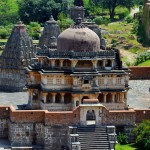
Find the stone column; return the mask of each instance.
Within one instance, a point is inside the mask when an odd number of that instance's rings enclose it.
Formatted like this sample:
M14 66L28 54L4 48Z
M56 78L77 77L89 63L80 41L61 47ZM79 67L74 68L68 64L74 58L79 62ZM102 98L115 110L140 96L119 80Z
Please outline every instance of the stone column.
M28 91L29 93L29 98L28 103L31 107L32 106L32 102L33 94L33 89L29 89Z
M65 104L64 103L64 96L65 94L64 93L60 93L61 95L61 103Z
M78 61L76 60L72 60L71 64L72 70L73 72Z
M114 60L111 60L111 66L113 69L114 65Z
M92 60L93 66L93 70L97 70L97 60Z
M46 102L46 100L48 93L43 93L43 98L45 104Z
M52 93L52 103L55 103L56 96L55 98L56 94L57 93Z
M106 103L106 97L108 93L103 93L104 99L104 103Z
M63 66L63 60L60 60L60 68L64 67Z
M106 64L106 60L103 60L103 66L104 68Z
M112 103L115 103L115 93L111 93L112 97Z
M51 67L54 68L55 66L55 60L51 60Z

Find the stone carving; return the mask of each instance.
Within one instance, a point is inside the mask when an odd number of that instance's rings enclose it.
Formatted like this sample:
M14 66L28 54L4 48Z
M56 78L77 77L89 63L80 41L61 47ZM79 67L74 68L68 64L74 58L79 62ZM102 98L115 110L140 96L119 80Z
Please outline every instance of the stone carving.
M25 25L20 21L18 21L18 22L13 29L11 34L6 45L1 57L1 61L0 68L1 68L0 73L1 73L0 78L0 90L7 91L22 91L25 86L26 80L25 72L24 67L27 67L25 66L29 65L30 61L34 54L33 55L33 50L32 41L29 37L26 31Z
M53 16L51 16L49 21L47 21L44 27L43 33L42 34L39 40L39 47L43 49L44 48L45 50L45 47L52 49L56 49L57 47L57 38L60 33L60 28L56 21L54 20Z
M76 21L76 19L78 16L79 14L81 17L83 21L84 19L85 11L84 7L83 0L75 0L74 3L75 6L70 9L70 16L72 20Z

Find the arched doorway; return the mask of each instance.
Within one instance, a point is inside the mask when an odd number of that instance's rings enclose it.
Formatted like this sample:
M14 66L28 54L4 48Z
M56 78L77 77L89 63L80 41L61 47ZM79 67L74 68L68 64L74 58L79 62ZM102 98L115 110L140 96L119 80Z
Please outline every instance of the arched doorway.
M61 103L61 95L58 93L57 92L55 103Z
M82 100L81 101L82 105L83 103L84 98L85 99L89 99L89 97L87 96L83 96Z
M64 96L64 103L67 104L71 103L72 101L72 95L70 93L66 93Z
M96 118L95 111L93 110L88 110L86 115L86 119L87 125L89 125L96 124Z

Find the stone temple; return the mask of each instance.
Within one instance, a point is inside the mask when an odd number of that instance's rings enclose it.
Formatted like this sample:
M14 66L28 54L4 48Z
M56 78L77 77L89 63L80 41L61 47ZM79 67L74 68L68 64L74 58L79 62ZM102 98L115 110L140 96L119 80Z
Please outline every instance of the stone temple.
M18 149L22 150L26 149L43 150L113 150L116 142L116 132L124 131L129 136L129 140L132 141L134 137L132 131L136 124L140 123L144 119L150 119L150 109L141 110L137 109L129 108L127 102L127 95L129 88L128 82L130 70L122 66L122 64L119 50L101 47L101 41L98 35L93 31L85 26L82 22L82 18L78 17L75 22L71 27L60 33L57 39L57 43L49 47L50 42L45 42L44 46L37 48L37 54L26 68L27 72L27 84L29 96L28 107L24 108L30 110L17 110L11 106L0 106L0 139L7 139L10 144L5 148L14 150ZM50 22L54 22L52 18ZM47 37L51 37L51 35L47 35ZM43 34L46 34L45 30Z
M12 31L11 35L0 58L0 90L5 91L13 92L14 91L22 91L25 86L26 82L26 78L25 71L24 67L25 67L29 64L31 59L33 56L33 46L32 41L29 37L26 31L25 25L20 21L15 25L15 26Z

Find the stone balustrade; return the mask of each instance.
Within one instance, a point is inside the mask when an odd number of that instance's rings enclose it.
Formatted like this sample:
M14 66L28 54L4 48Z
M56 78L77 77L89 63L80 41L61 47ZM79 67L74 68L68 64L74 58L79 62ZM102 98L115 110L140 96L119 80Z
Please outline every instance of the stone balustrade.
M95 52L78 52L70 51L72 52L65 51L67 52L63 51L65 52L56 51L44 50L40 50L37 52L37 56L48 56L50 58L73 58L78 59L83 58L81 59L91 58L89 59L96 58L114 58L115 56L115 55L114 51L110 50Z
M40 105L41 109L51 111L68 111L72 110L72 106L71 102L70 104L56 103L45 103L41 102Z
M125 107L125 103L121 103L123 102L119 103L102 103L105 107L111 110L123 110Z

